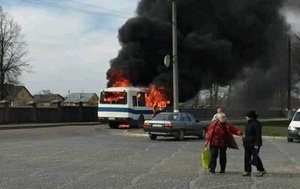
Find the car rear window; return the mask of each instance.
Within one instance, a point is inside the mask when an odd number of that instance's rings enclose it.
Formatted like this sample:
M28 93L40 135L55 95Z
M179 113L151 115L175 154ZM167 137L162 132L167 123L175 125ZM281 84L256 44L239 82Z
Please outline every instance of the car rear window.
M300 112L296 112L294 116L293 121L300 121Z
M179 116L177 115L179 114L164 114L160 113L162 114L158 114L152 119L155 120L164 120L168 121L177 120Z

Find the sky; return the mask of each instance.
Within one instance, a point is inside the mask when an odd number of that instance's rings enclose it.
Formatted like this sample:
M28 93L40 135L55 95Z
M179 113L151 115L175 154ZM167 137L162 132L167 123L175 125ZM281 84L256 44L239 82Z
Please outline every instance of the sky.
M119 28L131 17L135 16L135 10L139 0L121 0L106 0L4 0L0 0L0 4L5 12L12 16L17 23L21 26L24 37L28 47L28 58L32 69L32 73L23 72L21 77L19 78L20 84L25 86L29 90L32 95L40 93L43 90L49 90L53 93L65 96L69 93L78 93L82 92L91 93L97 93L102 89L106 87L106 72L109 67L109 60L116 56L120 47L117 37ZM73 11L67 9L73 9Z
M285 17L286 21L290 24L291 30L293 33L300 34L300 1L298 0L286 0L289 2L282 8L281 12Z
M23 72L19 80L32 94L39 94L43 90L49 90L53 93L65 96L69 93L78 93L82 92L91 93L97 93L102 89L106 87L106 72L109 67L109 60L116 57L120 46L117 39L118 29L130 18L134 16L137 5L140 0L0 0L0 4L5 12L12 16L17 23L22 27L24 38L28 46L28 52L29 63L32 67L32 73ZM300 26L299 22L300 14L298 9L293 10L289 7L285 7L282 11L287 20L291 24L294 31L300 32ZM68 10L75 8L75 11Z

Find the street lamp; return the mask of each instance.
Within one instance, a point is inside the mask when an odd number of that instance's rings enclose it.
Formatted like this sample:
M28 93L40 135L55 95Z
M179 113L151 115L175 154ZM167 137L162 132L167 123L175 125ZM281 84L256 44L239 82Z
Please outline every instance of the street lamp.
M178 65L177 46L177 0L172 0L172 49L173 67L173 111L175 112L179 112L179 104L178 85Z
M288 111L287 113L287 117L290 121L291 117L291 39L289 34L288 36L288 70L287 75L288 79L286 80L288 80L288 84L287 88L288 92L287 97L287 107Z

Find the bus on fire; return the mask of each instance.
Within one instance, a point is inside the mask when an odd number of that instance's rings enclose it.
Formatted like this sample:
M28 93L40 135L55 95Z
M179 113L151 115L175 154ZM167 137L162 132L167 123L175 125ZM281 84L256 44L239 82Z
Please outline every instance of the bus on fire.
M149 93L149 90L145 88L131 87L111 87L105 89L100 92L100 96L98 106L98 116L99 120L107 120L110 128L117 128L121 125L128 125L131 127L142 127L145 119L152 119L153 115L153 108L146 105L146 97Z

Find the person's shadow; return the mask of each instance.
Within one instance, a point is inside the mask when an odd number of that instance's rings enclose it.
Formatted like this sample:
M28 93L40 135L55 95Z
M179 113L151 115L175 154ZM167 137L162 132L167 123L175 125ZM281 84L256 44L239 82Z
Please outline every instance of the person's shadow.
M281 172L268 172L267 170L267 173L261 177L256 177L257 172L255 171L251 173L251 176L247 177L242 177L245 178L253 178L251 177L260 178L266 177L279 178L300 178L300 171L299 173L293 172L295 173ZM230 170L228 171L224 174L217 174L220 175L231 175L233 176L238 175L242 175L243 172L234 171L230 171Z

